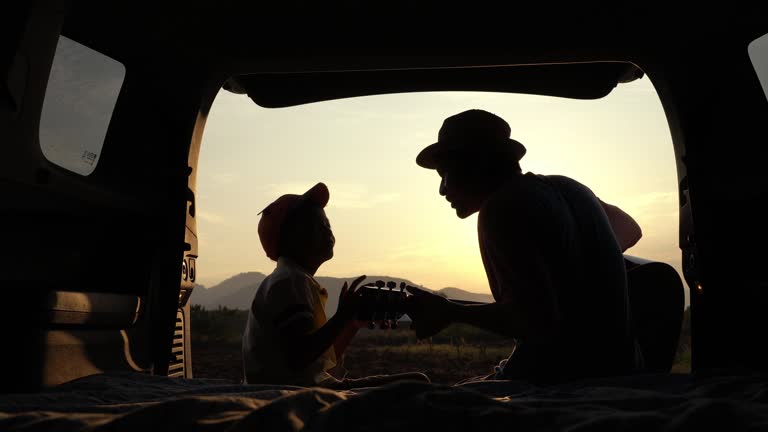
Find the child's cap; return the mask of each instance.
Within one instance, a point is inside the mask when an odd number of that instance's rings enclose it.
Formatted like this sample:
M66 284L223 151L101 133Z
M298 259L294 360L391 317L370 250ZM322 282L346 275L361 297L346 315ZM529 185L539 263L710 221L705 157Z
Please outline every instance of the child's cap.
M320 182L314 186L302 195L290 194L283 195L270 204L258 214L262 215L258 225L258 233L263 248L270 259L277 260L279 252L279 246L282 226L289 215L294 209L307 200L323 209L329 201L329 191L327 187L324 183Z

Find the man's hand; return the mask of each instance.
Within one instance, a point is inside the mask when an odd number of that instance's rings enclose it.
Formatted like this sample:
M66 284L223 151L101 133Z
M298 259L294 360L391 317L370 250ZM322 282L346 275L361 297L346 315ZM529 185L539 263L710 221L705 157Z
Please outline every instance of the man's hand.
M445 298L414 287L408 287L407 289L413 296L409 298L408 314L412 319L411 329L415 330L417 338L422 339L430 337L440 332L453 321L453 310L457 306Z
M339 297L338 306L336 314L341 318L346 321L352 320L356 316L360 301L361 290L358 289L359 284L367 277L364 274L353 281L349 288L346 281L343 285Z

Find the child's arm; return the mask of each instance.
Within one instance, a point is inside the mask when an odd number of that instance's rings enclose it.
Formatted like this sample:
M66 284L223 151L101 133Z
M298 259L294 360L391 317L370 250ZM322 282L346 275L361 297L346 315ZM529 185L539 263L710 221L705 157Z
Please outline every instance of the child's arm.
M320 328L313 332L313 324L311 320L303 320L281 330L282 341L282 348L286 356L286 361L292 369L300 370L305 368L332 346L344 328L346 320L337 313Z
M334 348L335 354L337 359L341 359L346 349L351 342L354 337L357 333L361 325L358 321L353 320L347 322L344 328L337 338L334 344Z
M308 318L295 320L281 329L281 336L282 348L286 355L286 361L292 369L303 369L315 360L335 343L355 314L360 293L357 287L366 276L361 276L353 282L347 290L347 283L343 286L336 314L321 327L315 331L313 320Z

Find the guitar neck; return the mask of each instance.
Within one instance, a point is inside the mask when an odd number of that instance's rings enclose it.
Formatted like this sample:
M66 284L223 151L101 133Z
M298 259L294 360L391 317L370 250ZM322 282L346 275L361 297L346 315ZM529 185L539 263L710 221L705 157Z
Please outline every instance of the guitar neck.
M360 300L360 305L356 319L369 322L368 326L370 330L376 327L377 321L382 329L397 328L397 321L404 315L408 313L409 305L409 298L413 296L407 292L408 286L401 282L400 289L396 289L397 285L393 282L378 281L374 284L368 284L361 287ZM486 304L481 302L461 300L446 298L451 302L465 306Z
M459 300L451 299L449 298L448 300L454 303L460 304L463 305L482 305L487 304L489 303L472 301Z

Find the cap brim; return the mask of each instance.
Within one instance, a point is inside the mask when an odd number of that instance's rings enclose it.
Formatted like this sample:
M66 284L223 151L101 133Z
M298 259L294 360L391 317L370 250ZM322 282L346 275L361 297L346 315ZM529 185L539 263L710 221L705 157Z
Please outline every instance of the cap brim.
M425 148L417 155L416 162L420 166L429 169L436 169L437 165L438 153L441 153L445 146L439 143L435 143L430 145Z
M327 187L324 183L320 182L314 186L301 196L322 208L325 208L329 200L329 191Z
M460 144L447 142L431 144L425 148L417 155L416 162L419 166L429 169L437 169L441 162L445 160L449 155L458 155L472 153L487 152L506 156L518 162L526 153L526 148L516 140L510 138L502 142L490 146L480 147L474 150Z

